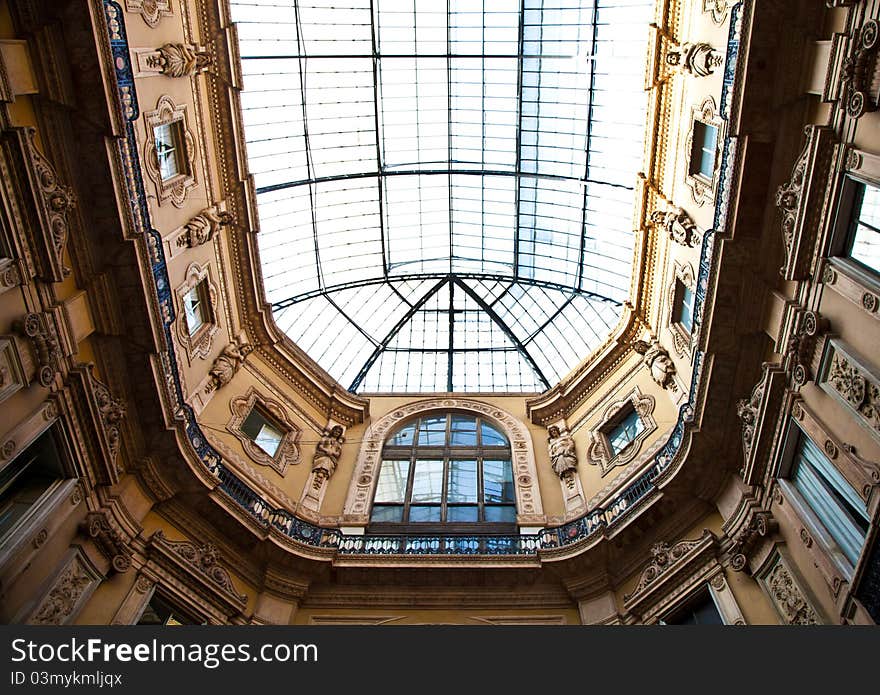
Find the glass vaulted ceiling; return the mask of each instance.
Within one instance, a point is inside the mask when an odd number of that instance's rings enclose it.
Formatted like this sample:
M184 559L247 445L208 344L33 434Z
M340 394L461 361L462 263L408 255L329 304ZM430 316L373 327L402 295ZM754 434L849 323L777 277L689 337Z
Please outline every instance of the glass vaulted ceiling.
M629 290L633 249L633 185L642 164L645 100L643 81L648 23L652 20L653 0L233 0L230 7L238 27L244 82L242 102L250 172L254 175L260 224L258 240L266 293L279 327L341 384L355 392L541 391L556 383L605 340L618 320Z

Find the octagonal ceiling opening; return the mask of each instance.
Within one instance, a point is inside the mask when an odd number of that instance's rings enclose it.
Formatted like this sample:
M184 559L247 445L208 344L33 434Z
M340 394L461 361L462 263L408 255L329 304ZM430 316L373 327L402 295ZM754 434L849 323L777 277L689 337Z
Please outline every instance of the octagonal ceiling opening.
M265 290L279 328L344 387L354 392L540 392L557 383L605 341L617 323L629 293L634 239L633 220L635 175L642 169L646 105L644 72L648 25L653 18L652 0L231 0L232 19L237 23L244 84L241 98L249 169L255 180L260 228L258 243Z

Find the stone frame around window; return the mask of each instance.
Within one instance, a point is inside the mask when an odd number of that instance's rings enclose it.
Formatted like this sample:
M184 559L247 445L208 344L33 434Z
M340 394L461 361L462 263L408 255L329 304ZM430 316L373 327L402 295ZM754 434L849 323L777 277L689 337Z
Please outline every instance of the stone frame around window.
M615 467L629 463L637 456L644 442L657 428L653 413L656 403L653 397L645 394L636 386L626 397L607 406L600 421L590 432L591 442L588 451L588 463L599 466L602 478ZM623 415L630 407L635 410L642 422L644 428L623 451L613 454L608 435L611 430L616 426Z
M217 305L218 291L216 284L212 280L209 262L203 265L194 262L188 266L184 283L175 290L177 318L176 323L178 337L191 361L195 358L206 359L212 347L213 339L219 328ZM191 335L184 308L185 297L190 291L198 287L201 283L205 283L204 288L205 308L208 316L201 326Z
M683 324L675 320L676 308L676 297L677 283L680 282L696 296L696 274L693 267L690 263L682 263L673 261L673 277L667 289L667 302L668 306L666 322L672 335L673 347L677 356L683 358L690 358L696 343L697 328L695 323L693 330L689 331Z
M195 159L195 139L187 124L186 105L176 105L170 96L164 95L158 99L156 110L143 113L146 133L146 141L144 147L144 166L149 177L155 185L159 205L168 200L176 207L183 207L189 190L197 185ZM186 171L163 181L161 174L156 146L155 131L156 126L178 124L181 147L184 155L183 161Z
M693 200L700 206L711 202L715 199L720 178L721 155L726 132L724 119L718 114L717 108L714 98L708 97L698 106L691 107L691 124L689 132L684 144L684 160L687 164L685 175L685 183L690 188ZM717 128L716 145L712 177L708 178L698 173L691 173L691 161L695 127L699 123Z
M246 454L256 463L270 467L283 476L287 467L300 463L301 457L298 444L303 431L293 423L280 402L263 396L252 387L243 395L230 400L232 416L226 427L241 443ZM255 406L265 415L269 417L282 434L282 438L274 455L271 455L264 450L240 428Z
M876 319L880 319L880 274L843 254L850 230L853 210L855 190L859 183L880 189L880 156L853 148L847 150L837 174L836 188L837 192L836 204L837 210L830 224L827 242L824 244L826 255L822 262L819 275L823 283Z

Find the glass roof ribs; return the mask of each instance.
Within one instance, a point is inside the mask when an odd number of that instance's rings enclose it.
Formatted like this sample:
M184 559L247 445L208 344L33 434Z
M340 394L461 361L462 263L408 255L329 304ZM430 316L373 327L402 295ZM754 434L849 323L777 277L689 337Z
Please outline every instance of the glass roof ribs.
M230 0L239 35L244 85L242 108L249 169L255 180L260 228L258 242L266 293L280 327L339 382L357 391L539 391L562 379L608 337L628 297L633 253L633 186L642 167L645 108L643 73L652 0Z

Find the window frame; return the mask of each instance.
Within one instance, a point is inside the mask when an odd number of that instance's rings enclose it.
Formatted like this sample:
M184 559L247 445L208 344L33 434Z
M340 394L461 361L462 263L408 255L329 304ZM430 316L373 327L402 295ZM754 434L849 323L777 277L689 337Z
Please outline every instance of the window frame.
M256 463L271 467L282 476L289 465L300 464L301 458L299 443L302 431L288 415L287 411L280 401L266 397L251 386L246 393L231 400L229 404L232 416L225 429L237 438L247 456ZM261 413L283 436L274 454L270 454L252 439L241 427L254 408L258 408Z
M176 104L169 95L163 95L158 99L156 109L143 114L146 139L144 146L144 162L147 175L155 183L157 200L159 206L167 201L179 209L183 207L190 189L197 185L196 174L196 140L189 127L186 104ZM156 129L162 126L170 126L177 146L179 168L177 173L167 177L163 176L159 149L157 145Z
M693 134L689 164L689 175L702 177L706 182L711 183L716 166L716 160L718 153L718 126L699 119L695 119L692 125ZM707 172L703 170L704 155L711 155L711 171ZM714 144L709 148L706 143L708 134L714 131ZM698 134L703 135L701 139ZM696 160L699 154L699 161Z
M696 312L697 306L696 297L697 291L696 274L691 264L673 261L673 277L668 287L667 294L668 307L667 312L667 324L672 335L672 344L677 357L691 359L697 336ZM692 298L691 315L689 325L682 322L682 306L684 299L684 291L679 288L686 288L691 294Z
M687 137L684 143L683 158L685 162L685 183L691 190L692 197L695 203L702 205L713 202L716 194L719 182L723 148L726 136L726 125L724 119L719 115L714 99L710 96L697 106L691 108L691 123ZM694 166L694 151L700 152L702 160L705 140L697 148L696 139L696 133L699 125L714 127L716 132L712 173L708 176L702 172L701 166Z
M864 506L864 524L865 528L860 547L854 561L849 556L839 540L804 494L792 476L795 466L802 463L795 460L801 443L806 441L824 461L839 477L838 482L847 486L855 498L859 498L858 493L847 479L843 471L823 452L822 448L799 423L795 418L790 417L783 444L783 452L777 478L779 486L800 519L817 543L822 551L841 571L847 579L852 579L868 545L867 541L871 530L871 513L863 499L861 502ZM850 512L837 505L851 521L855 523ZM828 487L828 480L823 480L823 486Z
M176 289L177 309L178 313L176 320L178 337L191 361L197 358L206 359L211 351L214 336L219 329L217 305L218 290L211 277L210 263L201 265L192 262L187 268L184 282ZM200 307L203 312L203 323L191 330L187 306L188 298L194 290L198 293Z
M657 428L653 413L656 403L653 397L645 394L636 386L625 398L611 403L605 410L601 419L591 431L591 444L588 451L588 461L600 467L602 478L615 467L629 463L637 457L645 441ZM630 442L619 451L615 451L611 443L610 434L631 411L636 413L643 427Z
M408 461L407 480L402 502L375 502L378 484L373 492L366 532L371 534L454 535L479 535L515 532L517 507L512 450L509 437L498 424L476 413L447 410L442 413L446 420L443 445L418 444L421 420L440 416L438 412L426 412L399 424L386 436L379 462L377 481L386 461ZM443 461L442 486L439 502L413 503L412 497L417 461ZM476 465L477 503L448 502L451 465L452 461L474 461ZM511 501L494 503L485 501L484 468L485 461L502 460L507 462L511 488ZM476 442L473 446L451 444L452 423L455 416L467 417L476 423ZM409 519L411 506L435 506L440 508L440 521L413 521ZM381 507L398 507L402 509L402 522L377 521L373 519L374 510ZM477 508L477 521L447 521L449 507ZM485 510L492 507L513 509L514 517L510 522L485 521ZM482 440L482 427L484 423L504 437L507 442L504 446L483 445ZM411 445L388 444L399 432L413 425L416 434Z
M173 120L158 123L153 126L153 139L156 152L159 175L162 185L168 185L178 177L190 175L186 154L185 133L184 129L185 125L182 118L177 118ZM166 175L163 165L163 161L167 161L172 154L175 166L173 171ZM166 144L164 135L166 131L171 142L171 147L163 152L160 148L160 144ZM160 140L160 132L164 134Z
M708 603L712 605L719 619L719 623L705 623L711 625L719 624L724 625L729 624L725 618L724 612L717 599L714 591L710 588L710 584L707 582L700 585L692 591L687 593L683 599L672 606L666 609L658 619L658 623L662 625L687 625L692 623L672 622L668 621L688 610L692 610L693 606ZM697 625L702 623L693 623Z

